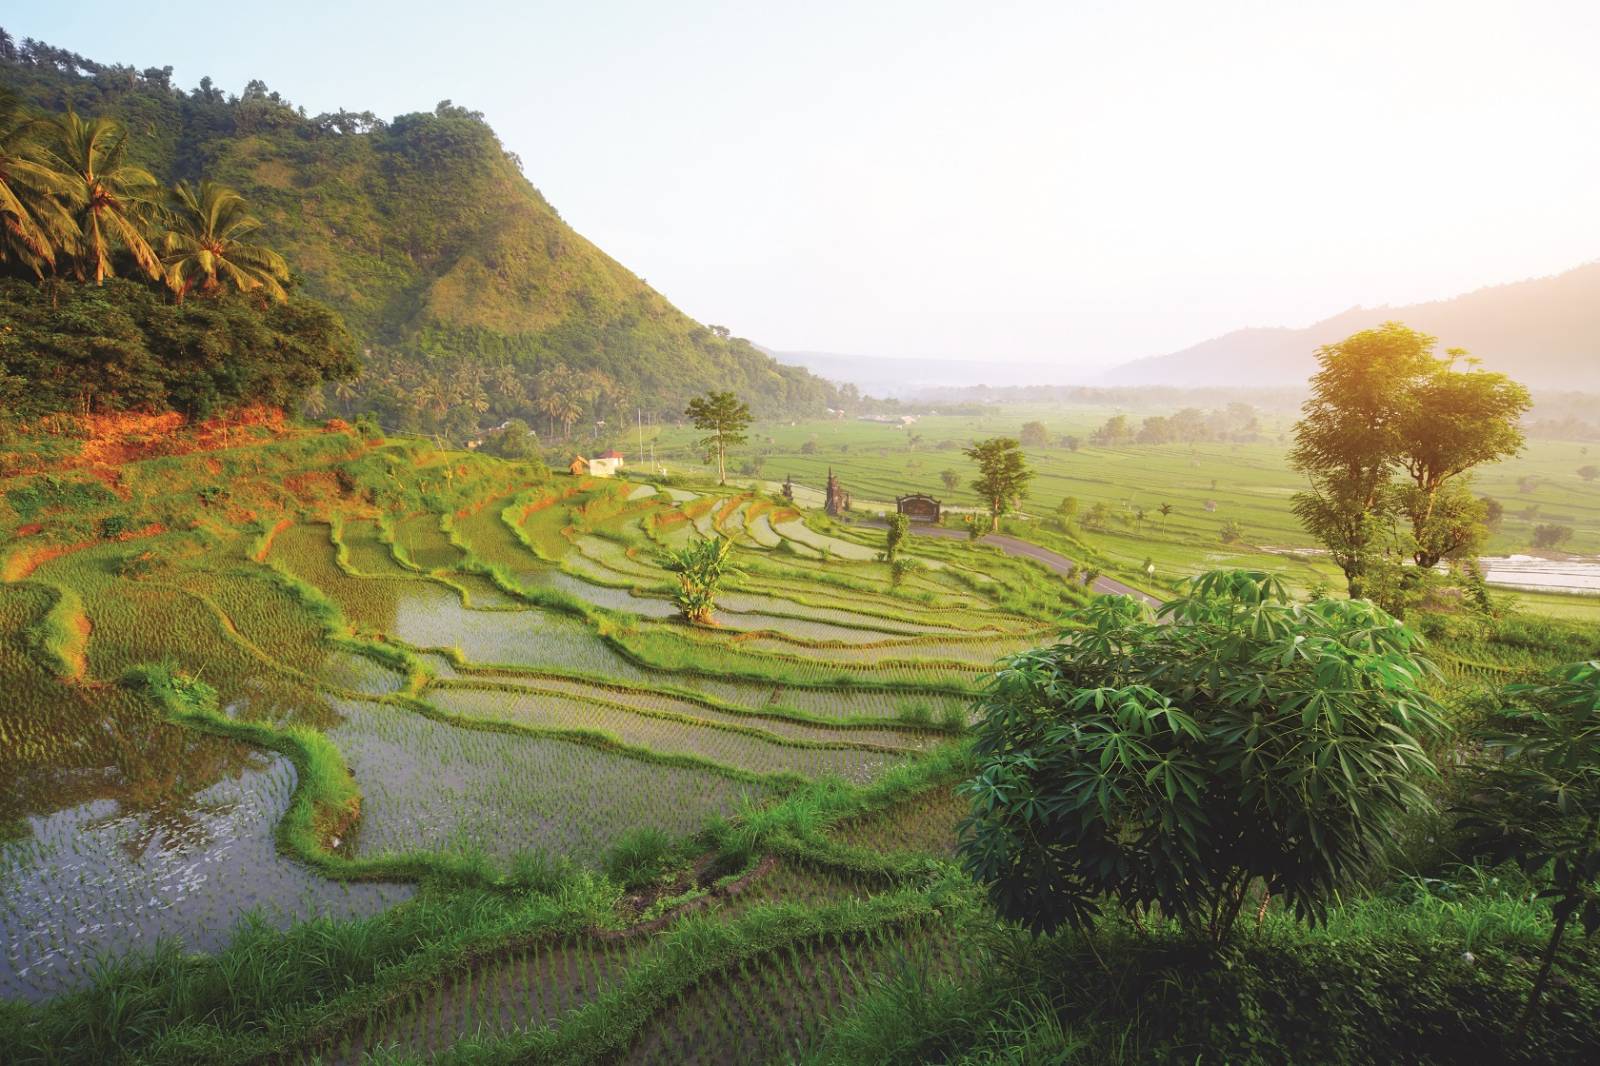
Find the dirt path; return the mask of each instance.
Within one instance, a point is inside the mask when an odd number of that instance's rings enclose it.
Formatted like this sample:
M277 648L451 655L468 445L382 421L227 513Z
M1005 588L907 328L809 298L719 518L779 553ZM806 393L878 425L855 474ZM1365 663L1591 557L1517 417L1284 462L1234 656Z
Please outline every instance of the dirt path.
M995 547L1009 555L1031 559L1064 576L1079 568L1074 560L1050 549L1004 534L985 534L978 543ZM1095 593L1125 595L1141 600L1153 608L1157 608L1162 604L1159 599L1114 579L1102 576L1094 581L1092 588ZM966 539L969 534L963 529L912 523L909 531L914 535L950 539ZM874 528L886 528L885 523L874 520L856 524Z

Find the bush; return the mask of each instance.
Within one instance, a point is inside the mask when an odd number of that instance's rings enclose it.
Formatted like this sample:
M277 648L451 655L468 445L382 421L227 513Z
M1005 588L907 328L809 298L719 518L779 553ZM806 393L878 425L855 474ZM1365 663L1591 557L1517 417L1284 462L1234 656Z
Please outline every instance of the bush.
M1413 656L1419 638L1368 602L1326 600L1307 605L1292 603L1276 579L1261 573L1223 570L1191 580L1186 594L1162 607L1163 625L1129 597L1102 597L1075 615L1076 627L1054 646L1014 656L993 679L979 708L977 776L962 787L974 806L960 850L965 866L986 886L999 913L1040 933L1087 923L1106 896L1131 915L1154 905L1193 935L1225 940L1252 884L1258 881L1302 919L1320 920L1336 890L1383 855L1409 815L1429 807L1420 783L1435 773L1422 745L1443 732L1436 706L1421 686L1426 667Z

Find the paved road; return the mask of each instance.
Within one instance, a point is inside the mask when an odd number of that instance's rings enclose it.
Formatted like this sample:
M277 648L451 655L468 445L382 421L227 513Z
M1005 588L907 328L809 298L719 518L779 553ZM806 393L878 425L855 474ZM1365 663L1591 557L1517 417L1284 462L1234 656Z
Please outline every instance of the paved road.
M1079 568L1077 563L1057 552L1005 534L994 533L985 535L978 543L995 547L1007 554L1031 559L1064 576ZM1096 579L1091 589L1097 593L1127 595L1143 601L1155 609L1161 605L1161 600L1114 579L1102 576ZM967 539L968 535L964 529L913 523L909 530L913 535L950 539ZM884 522L870 520L856 524L877 528L887 528Z

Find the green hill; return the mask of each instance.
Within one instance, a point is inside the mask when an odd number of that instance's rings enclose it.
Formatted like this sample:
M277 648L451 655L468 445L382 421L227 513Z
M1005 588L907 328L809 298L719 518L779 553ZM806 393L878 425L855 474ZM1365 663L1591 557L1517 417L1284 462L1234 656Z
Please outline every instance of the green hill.
M814 411L837 400L834 387L802 369L782 366L743 340L693 321L627 269L573 230L527 179L480 114L442 102L435 111L381 120L367 112L310 116L256 81L235 98L204 82L191 92L171 85L170 70L105 65L31 40L17 45L0 30L0 82L42 110L110 115L128 126L131 156L166 182L205 176L237 188L268 225L263 240L280 250L303 277L304 290L340 311L368 355L369 372L361 389L393 424L425 418L406 398L430 380L458 390L447 407L476 406L460 389L483 390L489 407L456 419L455 430L517 414L535 418L542 409L536 374L558 367L606 374L605 388L572 385L588 418L639 404L662 416L679 412L688 396L711 387L734 389L767 414ZM470 369L513 368L524 396L505 377L480 376Z

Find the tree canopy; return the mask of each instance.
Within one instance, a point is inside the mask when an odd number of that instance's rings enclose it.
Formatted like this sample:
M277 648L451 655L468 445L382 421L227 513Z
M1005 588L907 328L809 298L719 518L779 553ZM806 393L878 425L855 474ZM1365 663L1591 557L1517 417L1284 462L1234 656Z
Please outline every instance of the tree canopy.
M1524 440L1517 421L1531 403L1526 389L1503 375L1477 369L1460 348L1435 356L1436 339L1391 321L1318 350L1319 367L1296 429L1291 463L1308 477L1309 489L1294 497L1294 508L1304 525L1326 545L1355 598L1372 593L1375 569L1394 569L1407 557L1423 572L1446 559L1470 556L1482 538L1483 506L1467 489L1467 476L1474 467L1516 453Z
M719 483L726 484L726 459L728 448L747 442L745 431L753 420L749 407L733 393L714 391L690 400L685 412L697 429L708 432L698 443L706 452L708 462L714 458L718 466Z
M1275 578L1256 572L1222 571L1191 579L1184 594L1161 608L1162 625L1133 598L1102 596L1077 614L1058 644L1012 657L995 676L979 706L977 775L962 789L973 803L960 853L1001 914L1040 932L1085 924L1107 898L1130 914L1151 907L1215 942L1226 937L1252 883L1259 882L1303 919L1319 919L1339 886L1390 847L1402 817L1428 805L1423 785L1435 772L1423 746L1443 730L1439 710L1424 689L1418 637L1368 602L1327 600L1293 604Z
M972 482L972 486L988 507L991 518L991 530L997 530L1000 517L1009 512L1026 493L1028 481L1033 477L1016 439L1000 437L976 442L963 451L979 466L979 474Z

